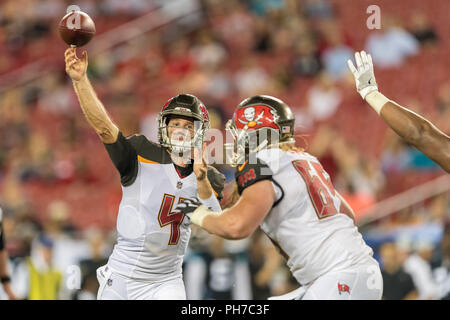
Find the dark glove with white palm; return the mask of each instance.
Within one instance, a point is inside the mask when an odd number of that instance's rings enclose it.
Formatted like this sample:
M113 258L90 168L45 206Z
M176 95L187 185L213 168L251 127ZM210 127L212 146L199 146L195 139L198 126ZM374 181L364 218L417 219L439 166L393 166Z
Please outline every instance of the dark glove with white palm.
M187 217L183 220L183 224L188 225L192 224L193 223L201 226L201 221L199 221L198 216L199 216L198 212L202 212L206 210L209 211L199 200L198 198L194 197L195 198L186 199L178 204L173 211L174 212L180 212L182 213Z
M361 51L360 53L356 52L355 57L357 68L353 65L353 62L349 59L347 62L349 68L355 78L356 86L358 92L364 100L369 93L374 91L378 91L378 87L375 78L372 59L371 55L366 53L365 51Z

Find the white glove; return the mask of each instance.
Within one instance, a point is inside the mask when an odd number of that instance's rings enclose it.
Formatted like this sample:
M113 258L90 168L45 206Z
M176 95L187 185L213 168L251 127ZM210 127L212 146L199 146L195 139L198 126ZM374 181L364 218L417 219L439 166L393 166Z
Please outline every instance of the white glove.
M347 62L349 68L355 78L356 86L358 92L364 100L369 93L374 91L378 91L378 87L375 79L372 59L370 54L366 54L365 50L360 53L356 52L355 57L357 68L353 65L353 62L349 59Z

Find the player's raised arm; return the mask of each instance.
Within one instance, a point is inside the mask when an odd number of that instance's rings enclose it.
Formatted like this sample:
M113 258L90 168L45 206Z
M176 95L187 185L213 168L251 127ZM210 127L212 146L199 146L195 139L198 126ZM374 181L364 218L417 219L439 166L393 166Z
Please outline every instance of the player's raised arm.
M380 115L391 128L399 135L441 166L446 172L450 173L450 137L445 134L441 131L429 121L421 116L389 100L382 108ZM367 97L367 101L369 101L371 97Z
M88 63L87 51L84 51L80 60L76 55L76 48L68 48L65 52L66 73L69 75L72 80L74 88L84 114L89 123L94 129L104 143L114 143L117 139L119 130L109 117L103 105L97 96L86 74Z
M375 79L372 60L371 56L363 51L355 53L356 68L350 59L348 65L355 78L356 86L358 92L362 97L384 120L396 133L431 159L440 165L445 171L450 172L450 137L445 134L441 131L428 120L391 100L378 91L378 87Z

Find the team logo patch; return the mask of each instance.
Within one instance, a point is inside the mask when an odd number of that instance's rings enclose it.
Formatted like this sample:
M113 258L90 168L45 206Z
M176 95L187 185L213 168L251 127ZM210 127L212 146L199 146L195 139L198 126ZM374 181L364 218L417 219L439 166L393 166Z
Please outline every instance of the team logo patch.
M350 289L348 285L344 284L338 283L338 287L339 295L343 294L341 293L346 293L350 294Z
M242 171L247 163L248 161L247 159L242 165L238 166L238 171Z
M269 127L279 131L279 126L277 125L278 115L276 111L270 107L265 105L254 105L243 108L237 110L234 115L234 121L237 129L241 130L246 127L246 130L253 130L258 129L264 127Z

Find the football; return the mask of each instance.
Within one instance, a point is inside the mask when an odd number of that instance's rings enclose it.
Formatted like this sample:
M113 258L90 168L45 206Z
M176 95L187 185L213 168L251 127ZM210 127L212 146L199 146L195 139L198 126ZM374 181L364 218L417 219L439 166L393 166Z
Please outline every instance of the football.
M92 19L85 13L81 11L73 11L66 14L61 20L59 24L59 33L62 39L69 45L73 47L80 47L85 45L92 39L96 32L95 25Z

